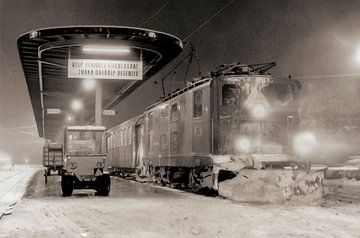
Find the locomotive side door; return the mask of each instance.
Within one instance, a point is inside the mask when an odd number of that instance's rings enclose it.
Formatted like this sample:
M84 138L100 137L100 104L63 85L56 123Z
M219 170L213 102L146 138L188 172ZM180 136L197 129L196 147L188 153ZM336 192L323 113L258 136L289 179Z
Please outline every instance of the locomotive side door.
M199 155L202 154L210 154L210 118L209 114L210 106L210 102L209 87L203 87L194 91L192 97L192 116L191 114L192 122L192 152Z

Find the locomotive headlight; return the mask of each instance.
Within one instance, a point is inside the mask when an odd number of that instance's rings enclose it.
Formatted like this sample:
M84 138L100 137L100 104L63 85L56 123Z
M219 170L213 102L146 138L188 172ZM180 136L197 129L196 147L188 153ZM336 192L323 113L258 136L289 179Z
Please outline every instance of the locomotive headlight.
M295 151L301 155L305 156L310 154L310 153L314 151L317 145L317 141L315 136L313 133L309 132L304 132L297 135L294 140L294 147Z
M250 112L253 117L257 119L264 119L266 116L268 112L268 110L266 106L262 103L255 103L257 104L253 104L250 109Z
M240 137L235 140L235 147L238 152L243 153L248 153L250 151L250 147L251 145L249 139L245 137Z
M105 164L105 163L100 161L98 162L97 163L97 167L100 168L104 168Z
M77 168L77 163L75 162L69 162L69 165L70 169L74 170L75 169Z

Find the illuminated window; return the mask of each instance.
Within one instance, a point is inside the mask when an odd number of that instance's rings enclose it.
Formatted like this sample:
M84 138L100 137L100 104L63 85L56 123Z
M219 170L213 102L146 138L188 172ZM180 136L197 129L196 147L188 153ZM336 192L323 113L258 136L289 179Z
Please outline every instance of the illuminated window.
M202 105L203 91L201 90L199 91L195 91L193 95L193 117L201 117L202 115Z

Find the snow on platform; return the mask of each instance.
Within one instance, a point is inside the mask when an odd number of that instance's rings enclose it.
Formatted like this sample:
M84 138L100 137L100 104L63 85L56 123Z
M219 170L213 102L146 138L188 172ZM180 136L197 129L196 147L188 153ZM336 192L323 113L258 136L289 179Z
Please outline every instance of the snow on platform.
M13 170L10 166L4 166L0 168L0 219L6 215L10 215L16 204L21 198L25 192L28 184L33 175L42 167L38 166L20 165L15 165Z

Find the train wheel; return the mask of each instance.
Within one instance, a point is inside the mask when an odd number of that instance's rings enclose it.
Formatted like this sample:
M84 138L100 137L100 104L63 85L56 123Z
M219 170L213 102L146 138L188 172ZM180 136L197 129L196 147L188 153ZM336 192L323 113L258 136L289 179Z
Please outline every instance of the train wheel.
M61 184L63 195L64 197L69 196L71 196L73 191L73 180L72 176L63 175L61 180Z
M105 175L99 176L96 181L97 185L96 183L96 190L97 191L96 195L104 196L108 196L109 195L111 182L110 181L110 176L106 174Z
M189 179L188 186L189 188L194 190L195 191L199 190L200 188L201 190L201 185L199 179L200 175L199 177L199 171L197 171L194 169L190 169L189 174Z

